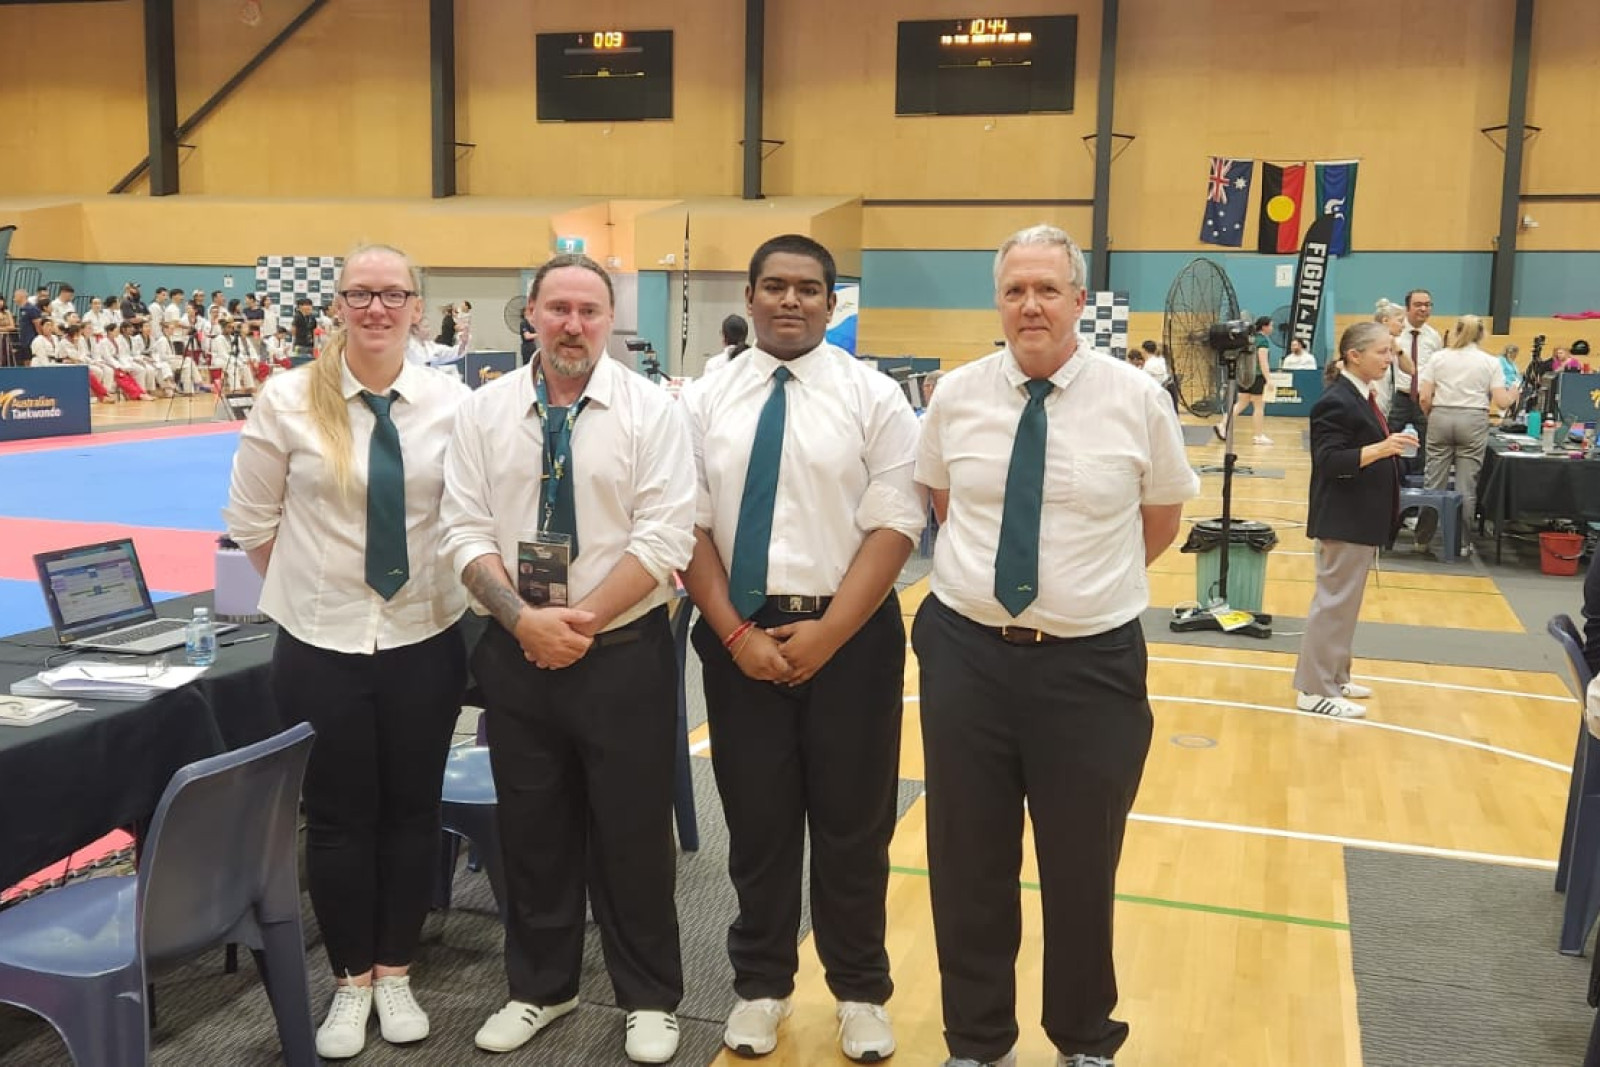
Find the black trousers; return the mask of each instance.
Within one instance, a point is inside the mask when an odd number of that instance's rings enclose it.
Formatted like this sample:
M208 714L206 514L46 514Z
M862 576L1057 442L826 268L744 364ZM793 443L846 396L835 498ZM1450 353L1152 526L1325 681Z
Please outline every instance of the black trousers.
M307 828L306 862L308 889L333 971L339 975L365 973L375 965L398 966L411 963L431 900L440 836L440 797L444 767L465 686L465 649L459 631L454 627L418 644L366 654L341 654L306 644L280 629L272 660L271 681L277 704L288 719L308 721L316 731L302 789Z
M1409 394L1398 390L1392 395L1389 411L1386 416L1391 432L1400 432L1407 425L1415 426L1420 447L1416 456L1402 460L1407 474L1421 474L1425 471L1427 417L1416 400Z
M1153 727L1147 698L1145 641L1137 620L1101 634L1057 644L1009 645L929 595L918 612L912 635L920 666L922 726L926 769L929 866L946 1038L952 1056L987 1061L1001 1057L1016 1044L1015 963L1021 936L1020 889L1024 801L1033 822L1044 917L1043 1027L1060 1052L1110 1056L1125 1042L1129 1028L1109 1016L1118 998L1112 954L1113 888L1128 814L1137 791Z
M885 1003L893 992L885 944L888 850L895 823L905 652L904 628L897 596L891 594L864 625L807 684L793 688L752 680L742 673L703 619L691 635L702 660L714 769L730 834L729 874L739 897L739 915L729 929L728 946L736 993L745 1000L790 995L796 974L805 837L809 826L811 851L810 892L815 941L830 990L840 1000ZM753 616L758 626L771 627L809 617L781 614L768 606Z
M635 640L613 644L618 635L603 635L579 662L560 670L544 670L527 661L515 639L499 625L490 624L472 659L473 672L486 700L488 738L496 787L507 899L506 968L511 999L546 1006L578 995L584 943L586 889L600 930L606 963L620 1007L626 1010L674 1010L682 996L682 973L675 899L676 849L673 833L677 667L665 607L649 613L628 628Z

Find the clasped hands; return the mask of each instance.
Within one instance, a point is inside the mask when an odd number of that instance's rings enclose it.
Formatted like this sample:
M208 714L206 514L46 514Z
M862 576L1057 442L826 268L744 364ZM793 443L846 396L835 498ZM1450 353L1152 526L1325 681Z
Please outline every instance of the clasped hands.
M844 643L824 619L809 619L767 629L753 626L735 641L729 651L740 670L752 679L793 686L797 686L809 681Z
M567 607L551 607L537 608L525 606L519 616L513 633L522 649L525 659L543 669L562 669L575 663L588 653L594 642L593 627L596 618L592 612Z

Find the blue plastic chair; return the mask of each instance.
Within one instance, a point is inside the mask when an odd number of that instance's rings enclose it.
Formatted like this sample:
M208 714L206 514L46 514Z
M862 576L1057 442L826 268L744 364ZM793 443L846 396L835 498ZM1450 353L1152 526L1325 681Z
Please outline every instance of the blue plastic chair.
M1566 955L1581 955L1589 933L1600 913L1600 741L1589 734L1583 711L1591 675L1583 655L1582 641L1572 619L1563 613L1550 618L1546 628L1566 654L1576 687L1579 704L1578 730L1565 820L1554 889L1567 894L1558 949Z
M304 722L268 740L181 767L169 783L153 816L136 875L92 879L65 886L0 912L0 1001L40 1014L60 1033L78 1067L138 1067L148 1062L150 1031L146 994L152 968L185 959L210 946L236 941L254 948L276 1019L285 1062L295 1067L317 1065L310 1008L297 869L297 824L300 787L314 731Z
M503 921L505 914L505 895L501 869L501 851L497 815L497 800L488 749L480 745L461 745L451 749L446 763L441 798L442 845L443 851L435 892L435 907L443 909L450 907L453 880L461 839L473 845L473 863L481 865L488 875L495 900Z
M1408 487L1401 490L1399 507L1402 513L1410 509L1432 508L1437 515L1444 546L1443 562L1455 562L1461 559L1463 510L1463 496L1459 491L1447 489L1441 490Z

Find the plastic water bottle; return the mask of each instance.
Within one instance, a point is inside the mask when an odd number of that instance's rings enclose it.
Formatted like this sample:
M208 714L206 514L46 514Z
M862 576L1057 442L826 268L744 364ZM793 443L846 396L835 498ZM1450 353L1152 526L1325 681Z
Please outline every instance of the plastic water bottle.
M1529 411L1526 416L1526 432L1528 436L1536 440L1540 440L1542 425L1542 414L1538 411Z
M195 666L210 666L215 662L217 645L215 626L207 608L197 607L187 628L186 637L186 659L189 664Z
M1418 453L1418 448L1414 445L1406 445L1400 456L1407 458L1415 457ZM1402 428L1402 433L1408 435L1416 437L1416 430L1413 424L1408 423Z

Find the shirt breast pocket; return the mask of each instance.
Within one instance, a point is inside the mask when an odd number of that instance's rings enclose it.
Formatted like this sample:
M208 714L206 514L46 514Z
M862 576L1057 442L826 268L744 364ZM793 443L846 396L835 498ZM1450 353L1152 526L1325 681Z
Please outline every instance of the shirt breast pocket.
M1070 509L1092 518L1109 519L1122 517L1137 506L1140 499L1141 473L1139 466L1131 458L1112 455L1088 455L1071 457L1065 502Z

